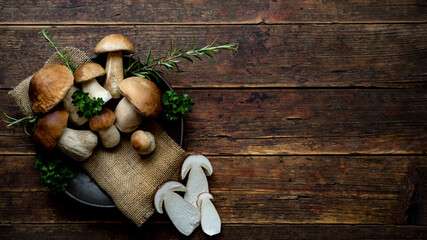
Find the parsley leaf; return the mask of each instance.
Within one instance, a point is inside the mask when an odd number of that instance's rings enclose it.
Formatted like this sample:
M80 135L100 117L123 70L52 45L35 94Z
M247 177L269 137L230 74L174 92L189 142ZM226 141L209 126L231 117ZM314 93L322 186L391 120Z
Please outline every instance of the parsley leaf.
M183 94L180 96L175 92L169 90L164 93L162 97L163 111L163 118L164 118L170 121L175 121L179 119L179 117L184 115L191 109L194 104L194 102L192 98L187 94Z
M78 90L73 93L72 97L73 101L72 102L78 109L77 113L78 113L80 117L90 118L96 115L99 115L103 107L104 102L102 98L90 98L88 93L82 91L82 90Z

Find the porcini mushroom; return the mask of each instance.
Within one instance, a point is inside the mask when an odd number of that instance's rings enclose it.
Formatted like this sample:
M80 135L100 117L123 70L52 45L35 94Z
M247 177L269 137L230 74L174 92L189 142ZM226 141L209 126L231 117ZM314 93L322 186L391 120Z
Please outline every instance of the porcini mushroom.
M97 55L108 52L105 69L106 69L106 80L104 84L104 88L108 90L113 98L120 98L120 94L117 88L117 84L124 79L123 68L122 51L130 54L135 52L135 48L128 38L120 34L113 34L105 37L96 45L94 51Z
M186 186L187 190L183 198L190 203L198 209L197 203L197 199L200 193L209 192L208 182L206 176L210 176L213 171L212 166L209 160L205 156L201 155L192 155L187 157L183 163L181 169L181 179L183 179L188 175ZM203 170L205 168L206 172Z
M39 118L37 122L33 137L35 145L45 151L50 152L54 149L63 133L63 130L66 128L69 115L68 110L61 108L57 110L47 114Z
M73 75L70 70L66 67L61 65L50 65L44 67L38 71L33 76L30 81L28 92L30 100L30 104L31 108L35 114L40 115L47 113L63 100L69 90L73 84L74 80Z
M98 139L96 134L89 130L76 130L69 128L65 128L61 137L58 142L57 147L64 153L73 159L77 161L83 161L90 157L92 153L98 142Z
M103 108L100 114L92 117L89 121L89 126L92 131L98 131L101 141L102 145L106 148L111 148L116 146L120 141L120 134L114 124L115 120L115 116L114 112L107 108Z
M184 235L189 236L194 230L194 229L200 225L200 212L189 203L174 191L187 191L184 185L178 182L174 181L168 181L159 186L159 187L156 193L155 192L154 203L155 208L161 215L163 212L163 205L165 209L167 214L176 228Z
M60 150L73 159L78 161L82 161L88 158L97 144L97 136L91 130L75 130L66 127L69 114L65 108L61 107L61 108L51 113L46 114L38 120L34 134L35 144L46 151L52 151L55 146L59 148Z
M79 90L78 88L73 85L68 92L63 100L63 105L65 108L69 113L69 120L71 123L72 124L76 126L80 126L87 122L89 120L88 119L84 117L80 117L78 113L77 114L78 108L71 102L73 101L72 96L75 91Z
M144 155L148 155L149 154L155 150L155 138L152 133L151 133L147 131L137 130L132 134L131 139L131 144L134 149L140 154Z
M201 225L202 229L207 235L212 236L220 233L221 229L221 220L217 211L211 200L213 199L213 197L210 193L204 192L206 193L202 193L198 196L197 205L199 206L201 214Z
M160 90L156 84L143 77L131 77L125 79L118 84L118 88L120 92L124 97L119 103L115 109L116 117L116 125L119 130L123 132L130 132L136 129L142 121L142 117L156 117L162 112L161 95L162 95Z
M81 83L83 91L88 93L90 98L100 98L104 100L104 104L109 101L112 97L110 93L106 89L102 87L96 79L98 77L105 75L105 71L103 67L96 63L86 63L79 67L74 73L74 78L76 83Z

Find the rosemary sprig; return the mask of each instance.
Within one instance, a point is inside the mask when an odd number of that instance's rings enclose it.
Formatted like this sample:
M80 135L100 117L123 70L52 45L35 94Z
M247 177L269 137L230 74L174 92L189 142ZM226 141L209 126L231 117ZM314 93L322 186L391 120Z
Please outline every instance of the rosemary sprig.
M34 124L31 130L34 132L36 125L37 124L35 124L38 119L38 117L36 116L28 116L18 119L12 117L3 112L7 119L2 119L2 121L6 123L6 126L12 130L14 130L14 128L22 123L24 123L24 131L27 135L31 135L27 130L27 126L29 123Z
M47 31L45 29L41 29L41 30L39 33L39 35L49 42L52 45L47 47L49 47L53 48L56 52L57 55L61 57L61 58L64 62L65 66L67 66L73 73L76 69L74 66L70 65L71 57L72 56L68 55L67 56L68 52L67 50L62 50L61 52L58 48L58 44L52 41L52 38L54 34L52 34L49 36Z
M158 80L163 73L157 68L160 67L166 70L169 76L169 70L177 72L181 71L180 70L178 65L182 60L185 64L194 63L198 69L197 60L201 60L205 57L208 59L216 59L215 52L222 50L232 50L237 51L238 45L236 42L218 46L213 46L218 38L218 37L210 44L204 47L198 49L195 43L195 37L194 34L190 47L186 49L179 48L175 48L171 37L169 37L170 43L170 48L166 53L162 54L160 53L155 56L152 55L151 49L149 49L146 59L142 64L139 57L135 60L131 59L128 66L124 71L125 77L134 76L141 76L153 80L152 78Z

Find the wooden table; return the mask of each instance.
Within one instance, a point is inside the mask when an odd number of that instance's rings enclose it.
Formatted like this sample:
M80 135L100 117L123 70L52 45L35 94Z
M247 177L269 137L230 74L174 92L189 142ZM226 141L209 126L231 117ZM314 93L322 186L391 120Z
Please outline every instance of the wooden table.
M279 0L265 1L226 1L220 2L199 0L177 1L69 1L1 1L0 6L0 102L1 110L13 116L22 116L6 93L23 79L38 70L52 53L43 39L36 35L40 28L46 28L55 34L54 39L64 46L74 46L93 56L93 48L102 37L112 33L122 33L134 42L139 56L144 56L150 48L155 52L168 48L169 35L181 46L188 46L194 33L197 43L208 44L219 35L218 43L239 42L239 53L223 52L218 55L219 61L202 61L196 75L194 66L183 66L183 72L167 79L179 93L188 93L197 103L185 119L185 150L192 154L206 154L213 164L214 174L209 180L215 203L223 223L220 239L294 239L427 238L427 94L427 0L352 1ZM34 150L31 139L19 127L13 134L1 123L0 210L0 239L173 239L182 237L165 216L156 214L139 230L118 211L86 207L63 196L53 196L41 185L38 171L34 169ZM191 235L192 239L207 238L200 228Z

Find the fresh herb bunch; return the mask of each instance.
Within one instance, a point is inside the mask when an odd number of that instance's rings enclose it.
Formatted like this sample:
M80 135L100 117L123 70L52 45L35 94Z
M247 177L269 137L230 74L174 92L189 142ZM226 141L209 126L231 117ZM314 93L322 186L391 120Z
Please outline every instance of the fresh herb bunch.
M78 109L77 114L81 117L90 118L96 115L99 115L103 107L104 102L102 98L90 98L88 93L81 91L83 90L78 90L73 93L72 97L73 101L72 100L73 105L77 107Z
M232 50L237 51L238 43L233 43L217 46L214 45L218 37L210 44L204 47L197 49L195 42L195 37L194 34L190 47L186 49L178 48L175 47L170 36L170 48L166 53L162 54L160 53L155 56L152 55L151 49L150 48L145 61L142 64L139 57L135 60L130 59L129 65L124 71L125 77L136 76L140 76L152 80L159 80L163 73L157 68L160 67L166 70L168 74L170 70L177 72L180 72L178 63L182 61L186 64L193 63L198 67L196 60L202 60L204 56L209 59L217 59L214 53L220 50Z
M76 176L75 171L69 166L67 164L64 160L57 156L49 156L49 158L45 158L38 154L36 156L34 167L40 171L41 179L42 184L54 194L56 194L65 191L69 181Z
M41 29L41 30L39 33L39 35L49 42L52 45L47 47L49 47L53 48L56 52L57 55L61 57L61 58L64 62L65 66L67 66L73 73L76 69L76 67L75 67L70 64L71 58L70 54L69 56L67 50L62 50L61 52L58 48L58 44L52 41L52 38L54 34L52 34L49 36L47 31L45 29Z
M174 121L178 120L181 116L185 115L192 107L194 103L193 99L187 94L182 94L180 97L176 92L168 90L164 93L162 97L163 110L162 117L170 121Z

